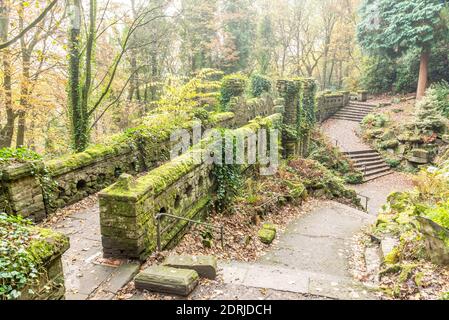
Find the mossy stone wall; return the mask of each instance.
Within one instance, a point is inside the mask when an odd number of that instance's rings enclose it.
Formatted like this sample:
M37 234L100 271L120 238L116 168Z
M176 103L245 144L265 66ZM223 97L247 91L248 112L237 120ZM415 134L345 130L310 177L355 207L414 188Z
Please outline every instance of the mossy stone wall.
M44 229L31 226L29 231L34 234L34 238L27 246L26 250L31 253L35 260L35 266L38 276L23 288L19 289L21 293L17 300L60 300L64 299L65 293L65 285L63 269L62 256L70 247L69 238L66 236L48 229Z
M326 94L322 93L317 96L317 113L316 117L318 122L322 122L328 119L336 113L343 107L349 104L349 92L343 92L339 93L334 93Z
M134 146L128 141L122 141L114 142L109 145L97 145L89 147L85 152L64 156L50 161L33 163L25 163L4 168L0 168L0 211L12 214L20 214L36 222L40 222L49 214L58 209L74 203L105 188L115 182L122 173L137 174L154 168L169 159L172 146L170 140L170 133L162 132L158 135L156 134L141 140ZM210 120L204 128L222 127L229 128L235 125L235 115L229 112L212 115ZM49 179L53 181L46 189L47 195L44 200L44 187L38 176L43 174L44 166ZM187 123L185 127L190 129Z
M15 165L0 169L1 186L0 205L0 211L12 214L19 212L24 216L36 221L40 221L44 219L46 215L46 210L41 186L39 180L34 174L42 169L42 163L36 162L23 164Z
M184 218L194 219L207 213L209 204L214 195L214 180L212 172L213 165L206 160L214 148L212 141L206 146L196 146L192 150L136 179L130 176L123 175L118 182L99 193L101 230L102 236L103 252L106 257L134 258L143 259L153 252L157 245L157 222L155 216L159 213L166 213ZM171 246L177 241L187 226L188 222L164 217L161 223L162 234L161 243L163 247ZM252 122L241 128L234 130L235 135L240 135L250 130L254 133L261 128L272 128L279 127L282 122L282 114L275 114L268 117ZM245 140L246 145L249 140Z
M263 93L260 98L255 98L247 100L241 96L236 104L230 107L232 112L234 112L235 116L234 128L239 127L244 125L253 119L257 117L265 117L271 115L275 113L275 105L272 97L268 93Z

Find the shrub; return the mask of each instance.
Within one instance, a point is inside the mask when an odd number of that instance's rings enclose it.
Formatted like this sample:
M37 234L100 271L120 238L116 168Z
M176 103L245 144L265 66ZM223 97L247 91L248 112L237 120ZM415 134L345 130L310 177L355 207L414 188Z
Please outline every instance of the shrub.
M266 92L270 92L272 87L271 82L269 78L261 75L255 74L251 76L251 93L253 97L258 97L262 95L262 93Z
M417 127L423 131L427 131L428 130L436 132L444 132L446 128L445 124L442 117L437 108L437 101L434 100L432 96L426 96L418 102L416 108L417 108L415 124Z
M386 115L382 114L369 114L363 119L362 124L364 126L368 128L381 128L385 127L385 126L388 121L388 119Z
M428 209L424 213L426 217L444 227L449 229L449 200L444 203Z
M359 172L355 173L350 173L346 175L345 176L344 178L346 183L351 184L355 184L353 185L360 184L363 182L363 174Z
M29 149L24 147L19 147L21 148L4 148L0 149L0 164L4 163L15 162L24 162L37 160L41 160L42 158L40 155L33 151Z
M427 90L427 97L433 101L436 107L445 117L449 117L449 83L445 81L441 81L441 82L435 84L431 86L432 87Z
M206 122L210 119L210 115L208 111L202 108L197 108L193 113L193 115L195 118L204 122Z
M399 167L401 163L400 160L394 159L386 159L386 163L392 168L396 168Z

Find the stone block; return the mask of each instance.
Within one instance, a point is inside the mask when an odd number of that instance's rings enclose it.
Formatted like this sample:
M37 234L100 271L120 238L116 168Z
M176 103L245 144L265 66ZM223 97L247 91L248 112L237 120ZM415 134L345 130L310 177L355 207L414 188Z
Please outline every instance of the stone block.
M264 223L263 225L263 229L271 230L272 231L276 232L277 230L276 225L275 225L271 223Z
M183 296L188 296L194 289L197 286L199 277L197 272L193 270L172 268L164 266L152 266L140 273L135 278L135 287L140 290L146 290L156 292L180 295Z
M168 267L184 269L188 269L196 271L200 277L211 279L215 279L217 275L217 261L215 257L211 256L198 256L183 255L179 256L170 256L164 261L163 265Z
M271 230L263 228L258 233L259 238L262 243L267 244L271 244L274 240L276 236L276 231Z
M417 217L418 220L421 226L421 231L424 236L426 250L427 254L433 263L440 265L449 265L449 230L438 224L429 219L422 217Z

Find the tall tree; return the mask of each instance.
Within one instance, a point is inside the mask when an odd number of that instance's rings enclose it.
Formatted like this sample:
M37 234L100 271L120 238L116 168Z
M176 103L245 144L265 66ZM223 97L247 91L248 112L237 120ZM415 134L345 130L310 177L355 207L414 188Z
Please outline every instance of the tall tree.
M272 56L273 48L275 44L274 37L273 26L270 15L265 15L259 23L257 36L256 47L256 57L258 64L258 71L262 74L267 74L269 70L270 66L272 62Z
M6 114L6 121L0 129L0 148L11 146L14 130L14 125L16 114L13 109L12 92L12 78L11 55L10 49L7 46L1 50L3 73L3 81L2 86L4 111ZM9 0L0 0L0 41L5 42L7 41L10 21L10 6L11 4Z
M223 30L225 33L227 43L227 47L235 50L237 58L230 66L226 68L228 72L233 72L246 70L250 64L250 56L252 52L255 36L256 26L254 9L253 5L254 1L250 0L223 0Z
M97 0L89 0L88 22L84 23L85 39L81 42L81 33L83 13L80 0L71 0L71 19L69 31L69 70L68 93L68 106L72 135L72 144L75 151L82 151L86 149L90 140L90 133L92 129L109 108L113 106L120 99L135 71L133 71L115 98L111 101L96 115L103 103L107 100L121 63L127 52L136 48L132 41L135 31L164 16L152 14L161 10L162 5L154 5L150 7L144 7L135 17L131 18L131 22L123 32L123 38L119 40L119 50L112 62L107 69L106 73L94 86L93 82L95 51L96 42L99 36L97 32L103 20L97 21ZM107 11L109 2L107 2L102 15Z
M217 0L181 0L182 9L181 16L179 20L179 24L181 45L181 59L185 75L193 74L198 70L204 68L211 68L213 55L211 51L213 42L216 37L217 31L216 14L218 9L217 4Z
M433 44L437 42L447 29L441 18L440 12L444 6L444 1L436 0L422 0L418 1L410 0L398 0L394 1L386 0L366 0L361 7L361 21L358 27L358 39L363 48L372 53L383 55L394 56L402 55L411 49L417 48L421 51L420 64L420 68L417 92L417 98L419 99L424 96L428 81L428 66Z

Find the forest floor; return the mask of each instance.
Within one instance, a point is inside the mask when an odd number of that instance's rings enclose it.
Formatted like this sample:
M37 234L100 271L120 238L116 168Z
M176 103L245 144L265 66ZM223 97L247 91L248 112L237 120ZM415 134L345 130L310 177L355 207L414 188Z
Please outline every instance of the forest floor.
M241 245L244 235L256 233L258 228L239 223L238 213L222 222L233 231L232 244L227 253L224 249L219 253L205 249L201 252L195 246L195 254L215 254L219 259L219 275L216 281L201 280L200 284L189 299L348 299L373 299L380 298L378 294L354 279L354 273L359 267L353 256L353 249L360 233L375 220L377 212L386 201L388 195L394 191L404 191L412 188L412 181L409 175L394 173L388 176L354 187L358 193L370 198L368 213L331 201L312 199L296 207L289 205L279 209L272 222L280 226L277 238L272 247L260 244L247 247ZM149 293L135 290L132 280L141 267L137 262L121 260L104 260L102 256L98 201L95 194L79 203L61 210L51 219L43 225L69 235L71 247L63 257L67 299L179 299L179 297ZM338 141L343 150L351 151L369 148L359 137L359 124L341 120L329 120L322 125L323 132L331 139ZM189 233L175 249L161 254L155 254L146 265L160 262L168 253L190 253L192 241L198 240L193 233Z

